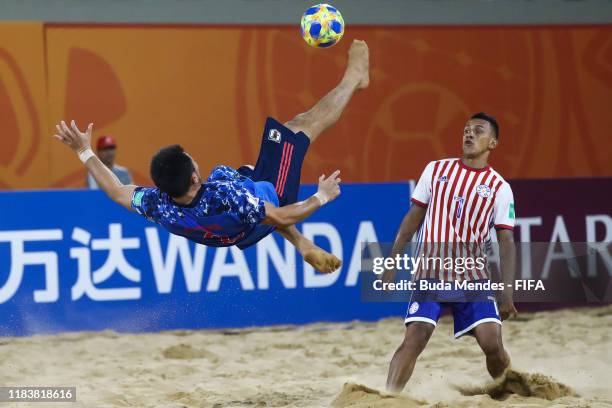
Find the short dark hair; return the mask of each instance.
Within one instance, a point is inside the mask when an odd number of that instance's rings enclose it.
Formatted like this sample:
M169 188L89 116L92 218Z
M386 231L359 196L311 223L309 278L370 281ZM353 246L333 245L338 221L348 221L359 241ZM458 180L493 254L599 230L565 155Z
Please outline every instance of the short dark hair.
M470 119L479 119L487 121L493 127L495 134L495 138L499 140L499 125L495 117L492 116L484 112L480 112L471 116Z
M195 169L192 160L180 145L176 144L161 149L154 155L151 161L150 171L151 177L158 188L172 197L181 197L187 193L191 184L191 176Z

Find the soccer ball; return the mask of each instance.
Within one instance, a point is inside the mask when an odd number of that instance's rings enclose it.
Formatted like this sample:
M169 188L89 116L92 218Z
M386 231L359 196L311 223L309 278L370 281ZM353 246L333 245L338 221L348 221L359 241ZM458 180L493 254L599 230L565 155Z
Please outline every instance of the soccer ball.
M301 33L304 40L311 46L321 48L331 47L340 41L344 33L345 24L341 14L336 8L326 4L319 4L309 8L303 15L301 21Z

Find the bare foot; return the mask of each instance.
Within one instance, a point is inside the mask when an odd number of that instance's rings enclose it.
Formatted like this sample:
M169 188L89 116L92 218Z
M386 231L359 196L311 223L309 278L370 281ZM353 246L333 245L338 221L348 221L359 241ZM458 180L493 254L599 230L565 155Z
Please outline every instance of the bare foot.
M345 75L345 79L353 81L357 81L357 89L364 89L368 87L369 83L369 52L368 47L365 41L358 40L354 40L349 50L349 57Z
M307 251L303 254L303 258L312 266L317 270L323 273L329 273L333 272L339 268L342 264L341 260L340 260L335 256L321 249L321 248L316 247Z

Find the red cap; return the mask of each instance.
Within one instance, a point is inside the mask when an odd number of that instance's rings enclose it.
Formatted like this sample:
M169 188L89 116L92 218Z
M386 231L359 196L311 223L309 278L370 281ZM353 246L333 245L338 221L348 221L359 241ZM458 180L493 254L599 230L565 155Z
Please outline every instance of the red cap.
M116 143L114 137L111 135L105 135L100 137L97 141L97 148L98 150L110 148L116 148Z

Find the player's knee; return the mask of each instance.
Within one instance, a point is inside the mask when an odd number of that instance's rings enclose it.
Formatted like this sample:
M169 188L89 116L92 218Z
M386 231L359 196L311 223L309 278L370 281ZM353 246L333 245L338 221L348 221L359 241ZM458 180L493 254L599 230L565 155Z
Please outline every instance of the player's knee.
M496 338L488 338L490 339L485 339L480 342L480 346L484 353L487 357L503 359L504 354L504 350L502 345L500 341Z
M307 125L312 119L310 114L306 112L305 113L301 113L295 116L294 118L287 122L287 125L298 127Z
M409 325L406 331L402 345L405 348L414 352L419 353L425 348L433 330L433 325L431 329L427 323L414 322Z
M285 126L295 133L302 131L307 134L314 128L316 127L316 121L311 113L306 112L299 114L285 124Z

